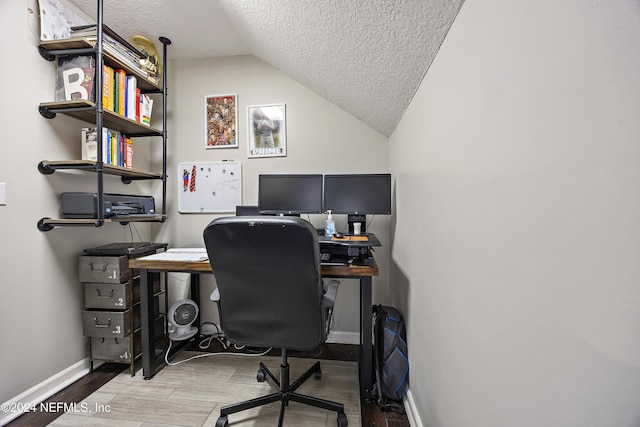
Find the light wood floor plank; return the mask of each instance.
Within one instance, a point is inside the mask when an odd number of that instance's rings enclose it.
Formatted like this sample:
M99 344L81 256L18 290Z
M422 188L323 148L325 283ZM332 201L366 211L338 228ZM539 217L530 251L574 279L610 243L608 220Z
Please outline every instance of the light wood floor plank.
M256 379L259 362L263 361L275 375L279 375L280 357L243 357L235 355L202 357L173 366L167 366L149 381L145 381L140 372L132 378L127 371L122 373L84 400L83 404L90 408L89 412L67 412L49 425L56 427L110 427L114 425L125 427L214 427L222 406L274 392L267 382L259 383ZM343 403L351 426L359 426L361 421L357 363L331 360L321 360L322 380L316 380L312 377L298 389L299 393ZM337 425L335 413L294 402L290 402L285 413L285 426L306 427L332 427ZM280 401L269 405L229 416L230 427L257 427L277 425ZM312 359L289 358L292 381L316 362ZM194 352L180 352L172 363L194 356ZM92 410L97 405L110 410L98 412Z

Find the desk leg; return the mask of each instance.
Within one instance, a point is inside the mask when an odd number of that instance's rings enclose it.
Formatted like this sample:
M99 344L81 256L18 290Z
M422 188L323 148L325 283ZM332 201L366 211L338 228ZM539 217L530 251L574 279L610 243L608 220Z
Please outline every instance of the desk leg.
M360 394L361 398L369 399L372 397L373 379L372 375L373 369L372 331L372 277L360 277L360 297L361 305L360 310L361 352L360 375Z
M153 339L155 335L153 314L153 273L146 269L140 269L140 290L141 302L140 306L141 316L141 326L142 366L144 379L152 379L155 369L155 352Z
M190 294L191 298L196 304L199 308L199 312L202 310L200 300L200 273L191 273L190 290ZM201 322L199 321L200 315L198 315L196 326L199 327Z

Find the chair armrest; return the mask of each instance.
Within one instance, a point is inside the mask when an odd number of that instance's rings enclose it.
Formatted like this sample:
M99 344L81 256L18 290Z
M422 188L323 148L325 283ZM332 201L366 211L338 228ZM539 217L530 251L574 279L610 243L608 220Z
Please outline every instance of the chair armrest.
M220 296L219 289L216 287L210 296L210 300L216 302L216 303L219 302L220 298Z
M323 296L322 305L323 308L329 308L334 306L336 298L338 287L340 283L338 280L331 280L328 285L327 289Z

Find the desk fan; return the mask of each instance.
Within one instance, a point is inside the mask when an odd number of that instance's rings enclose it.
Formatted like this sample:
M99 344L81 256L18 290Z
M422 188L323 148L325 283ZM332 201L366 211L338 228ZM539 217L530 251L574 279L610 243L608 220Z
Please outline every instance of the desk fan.
M169 338L173 341L181 341L189 339L195 335L198 331L198 327L191 325L197 318L199 311L197 304L193 301L189 299L182 299L173 303L170 308L167 316L170 323L176 329L170 333Z

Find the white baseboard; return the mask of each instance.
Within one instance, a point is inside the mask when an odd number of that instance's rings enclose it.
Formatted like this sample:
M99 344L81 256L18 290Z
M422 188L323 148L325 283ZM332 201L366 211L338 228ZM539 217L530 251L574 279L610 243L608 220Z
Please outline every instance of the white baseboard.
M404 405L408 420L411 427L423 427L423 424L417 412L415 402L412 395L411 390L409 389L406 396L404 400Z
M27 409L32 408L89 373L90 370L89 359L85 358L71 366L45 380L17 396L4 403L10 408L22 409L26 407ZM2 411L0 414L0 426L3 426L23 414L21 411L14 411L6 412ZM98 366L94 364L94 368Z
M360 345L360 334L357 332L348 332L334 331L330 331L330 332L326 341L328 343L347 344L351 344Z

